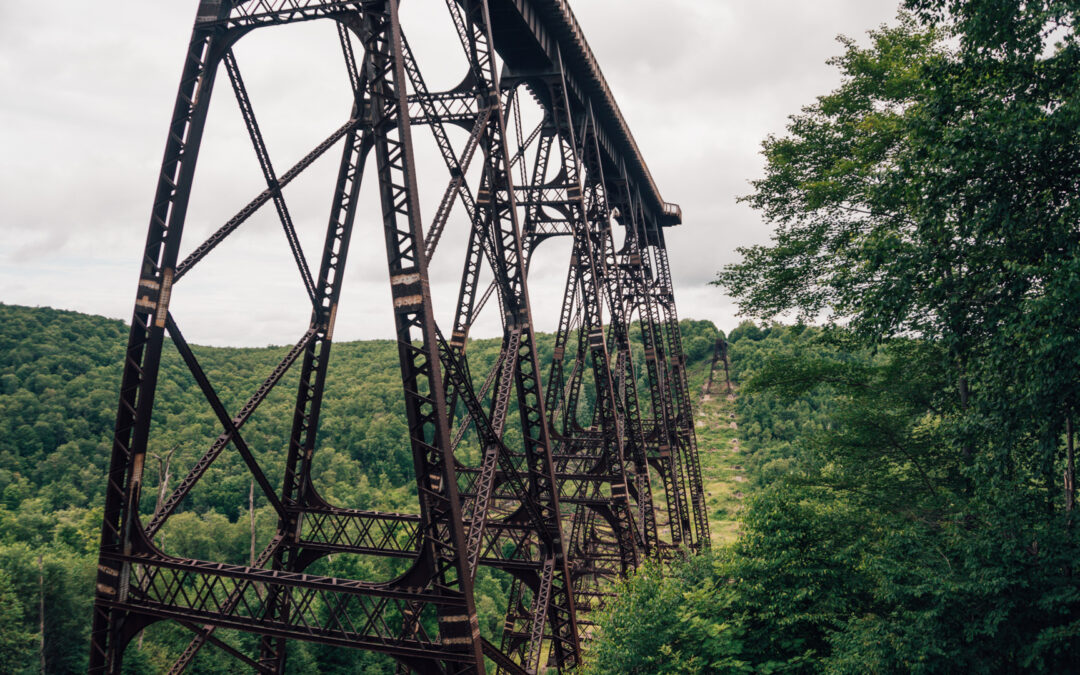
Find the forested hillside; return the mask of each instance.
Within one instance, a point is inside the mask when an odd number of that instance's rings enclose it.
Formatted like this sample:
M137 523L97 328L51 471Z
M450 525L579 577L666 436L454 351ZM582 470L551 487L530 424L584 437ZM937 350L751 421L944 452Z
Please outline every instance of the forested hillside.
M870 31L868 45L842 38L839 87L792 115L786 133L764 140L765 173L744 200L761 212L773 241L741 250L742 261L722 269L717 280L758 323L745 323L728 336L738 391L738 422L752 494L740 512L739 538L729 547L638 573L607 608L587 671L598 673L1080 673L1080 535L1076 520L1074 429L1080 397L1080 320L1074 308L1080 295L1080 11L1074 1L907 0L896 24ZM826 328L776 325L777 316L824 322Z
M47 672L52 673L84 672L104 486L127 327L121 322L72 312L0 304L0 571L0 671L39 672L39 619L43 600ZM415 511L415 486L401 403L402 397L396 346L390 340L335 344L324 402L315 483L320 492L342 506L401 512ZM155 539L169 554L240 563L251 559L253 519L256 545L260 549L277 522L236 452L224 452ZM218 422L174 349L165 349L143 498L143 516L153 513L162 481L172 489L221 431ZM251 349L194 347L201 364L230 412L238 409L288 350L288 346ZM296 373L292 369L245 427L244 439L262 460L272 484L281 482L280 467L291 422ZM290 672L393 673L392 665L384 657L302 643L290 655ZM191 634L170 624L154 625L124 659L130 672L161 672L188 642ZM484 633L493 634L501 627L508 587L483 567L476 582ZM683 321L693 380L700 387L718 332L709 321ZM324 563L326 572L352 578L388 578L401 563L392 559L356 561L336 555ZM469 344L470 361L478 386L498 355L499 340L478 340ZM235 672L231 659L204 649L189 673ZM541 363L551 359L551 335L539 335ZM254 648L253 638L234 634L229 639ZM508 439L521 432L508 425Z

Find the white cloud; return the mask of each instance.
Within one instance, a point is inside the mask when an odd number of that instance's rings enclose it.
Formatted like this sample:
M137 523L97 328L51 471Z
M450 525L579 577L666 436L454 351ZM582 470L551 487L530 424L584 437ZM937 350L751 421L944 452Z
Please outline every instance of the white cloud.
M152 195L196 3L126 0L108 3L5 3L0 9L0 85L7 94L0 104L0 301L75 309L117 317L129 316ZM787 116L837 84L837 73L823 61L838 52L836 34L860 35L896 14L896 0L750 0L710 1L576 0L573 7L665 199L682 205L686 224L667 233L681 316L712 319L726 329L736 322L732 304L717 288L705 285L719 267L736 259L735 246L766 241L769 232L757 214L734 200L763 169L757 150L766 133L783 131ZM267 207L178 286L174 307L190 341L218 344L292 343L306 325L305 296L272 209ZM235 49L279 175L345 118L349 101L333 28L321 23L255 32ZM224 74L217 82L182 248L187 252L264 186ZM369 170L337 330L338 339L390 336L391 320L373 171ZM411 0L403 4L403 23L431 89L449 88L465 70L444 9ZM316 267L337 161L334 150L285 192L312 267ZM555 327L567 248L547 243L532 271L534 316L541 330ZM432 268L437 317L446 326L456 301L463 232L448 231ZM421 211L430 217L443 186L421 180ZM423 178L441 174L431 147L417 150ZM476 334L492 334L498 327L490 311Z

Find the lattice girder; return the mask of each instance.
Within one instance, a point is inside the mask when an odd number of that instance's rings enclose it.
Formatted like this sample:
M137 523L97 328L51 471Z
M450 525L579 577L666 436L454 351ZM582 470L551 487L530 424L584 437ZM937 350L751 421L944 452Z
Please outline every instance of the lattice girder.
M463 51L461 83L447 91L430 91L404 35L395 0L201 0L170 126L147 238L125 363L106 495L92 634L90 672L118 674L127 642L153 621L172 620L195 634L169 672L181 673L207 643L258 672L286 672L291 639L375 651L395 657L401 669L424 673L481 673L489 662L509 674L574 669L608 585L644 560L683 545L709 545L686 374L662 227L678 222L660 198L593 59L566 4L558 0L449 0L445 5ZM378 191L408 432L418 499L416 514L398 514L350 508L321 496L312 479L335 327L364 173ZM236 411L226 407L169 308L177 285L267 204L272 204L311 310L309 325ZM321 20L335 25L352 94L346 121L282 173L269 154L233 45L247 34L266 27ZM248 566L172 556L155 543L219 457L235 451L279 520L274 535ZM266 187L181 261L178 257L194 172L217 74L227 76ZM179 353L221 431L145 521L139 507L165 337ZM541 368L529 290L529 261L542 241L567 236L573 241L550 372ZM283 189L337 145L341 152L322 249L305 251ZM468 234L456 313L446 336L434 320L429 263L453 219L464 216ZM292 422L279 473L268 469L268 454L249 447L246 425L287 376L297 384ZM505 630L495 641L481 638L473 586L478 567L488 567L512 578ZM479 390L474 389L467 348L469 333L493 296L503 331L501 354ZM376 582L337 578L307 572L329 554L396 558L401 575ZM413 147L420 129L432 134L447 173L441 184L420 186ZM650 409L639 404L630 331L636 315L646 340ZM213 635L219 627L261 635L259 654L245 654ZM421 219L418 194L426 189L442 196L431 218ZM614 213L628 232L626 249L616 251L611 223ZM654 474L666 499L667 522L656 518ZM479 448L479 461L460 449L471 430ZM526 132L522 112L539 109L541 122ZM507 444L506 429L520 427L520 445ZM450 125L466 130L464 141L446 131ZM505 51L511 35L523 49Z

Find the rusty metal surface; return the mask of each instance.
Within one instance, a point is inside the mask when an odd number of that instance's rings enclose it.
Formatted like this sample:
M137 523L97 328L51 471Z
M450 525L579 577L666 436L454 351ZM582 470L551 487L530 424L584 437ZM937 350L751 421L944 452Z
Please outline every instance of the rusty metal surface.
M154 201L125 361L105 504L92 630L91 673L120 673L126 643L154 621L175 621L195 635L169 672L181 673L206 644L260 672L288 672L288 644L297 639L393 655L404 673L484 673L486 658L502 673L568 672L576 666L612 583L643 562L709 546L708 525L664 228L682 221L679 207L663 201L575 19L564 0L448 0L445 5L460 42L467 76L453 91L429 92L397 17L397 0L334 1L328 0L202 0L192 33ZM380 513L331 503L316 491L311 478L337 311L364 172L378 187L401 375L418 498L416 514ZM236 412L227 409L168 309L177 284L265 204L272 202L310 305L311 319L300 338ZM311 20L335 22L353 96L345 123L286 172L277 175L231 46L254 29ZM153 540L222 453L235 450L279 519L277 532L250 566L175 557L156 547ZM227 76L267 187L181 262L177 257L211 93L219 71ZM161 355L172 344L222 427L221 433L144 525L139 511L143 466L153 430ZM323 248L308 262L281 189L321 156L339 145L341 154ZM528 264L539 246L557 236L572 240L552 364L541 370L529 293ZM299 375L282 485L274 487L244 439L244 424L291 370ZM457 307L447 335L435 323L428 268L457 204L469 228ZM480 636L473 584L479 566L498 570L513 579L502 635L494 642ZM306 570L327 555L373 555L400 559L408 571L377 583L321 576ZM503 330L501 353L479 392L474 390L467 347L469 331L489 303L498 311ZM446 169L444 183L420 186L413 162L413 135L431 131ZM261 635L258 653L244 654L213 635L219 627ZM417 206L420 189L443 195L433 218L422 222ZM456 451L469 429L480 442L480 459L472 464ZM541 124L525 133L521 114L528 105L540 111ZM643 350L647 388L639 393L635 350ZM469 131L463 143L447 134L447 124ZM616 250L612 218L627 236ZM494 278L485 289L479 282L485 269Z

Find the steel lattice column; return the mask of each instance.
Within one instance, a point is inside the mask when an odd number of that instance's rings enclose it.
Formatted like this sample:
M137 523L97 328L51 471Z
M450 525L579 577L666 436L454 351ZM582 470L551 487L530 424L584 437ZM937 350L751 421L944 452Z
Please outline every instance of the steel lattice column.
M171 620L194 634L170 671L179 674L208 643L257 672L286 672L291 639L378 651L396 658L401 669L424 673L483 672L488 659L503 673L537 673L547 665L565 673L580 661L580 641L591 623L581 617L604 602L607 581L631 571L646 555L709 544L686 375L662 228L680 220L677 208L662 202L569 8L559 0L448 0L449 20L462 48L463 83L450 91L430 92L403 32L395 0L202 0L192 33L154 201L124 368L106 498L92 632L91 672L118 673L127 641L154 621ZM330 503L312 483L333 337L365 165L372 152L381 212L404 401L419 500L416 514L379 513ZM305 331L237 411L228 411L168 307L176 285L264 206L272 202L312 310ZM281 172L272 163L232 45L254 30L316 19L335 25L353 96L348 119L293 166ZM153 542L219 457L235 450L278 519L276 531L250 566L169 556ZM227 75L267 187L180 262L178 253L211 94L219 69ZM138 509L161 357L168 336L222 430L144 525ZM569 235L573 242L548 389L544 390L527 278L530 256L544 239ZM327 229L313 274L282 189L338 143L342 147ZM270 484L262 456L245 441L245 427L294 365L300 374L279 489ZM469 225L457 307L448 340L434 320L429 264L459 204ZM511 575L511 600L499 646L480 636L473 583L481 565ZM310 574L311 565L329 554L389 556L403 560L408 571L394 579L371 583ZM503 329L501 354L478 391L474 389L467 348L468 334L493 295ZM429 128L448 174L432 218L421 219L413 144L417 128ZM645 420L638 399L631 332L635 314L643 334L653 419ZM221 628L262 635L258 655L245 654L214 635ZM479 464L471 465L457 449L470 428L481 445ZM652 472L662 478L669 522L657 523ZM521 125L525 106L539 106L544 121L526 135ZM523 442L511 448L504 433L516 405ZM623 251L614 249L612 209L629 234ZM446 132L451 124L469 131L463 144ZM479 284L484 269L494 278L485 291ZM479 178L470 183L469 166L480 162Z

